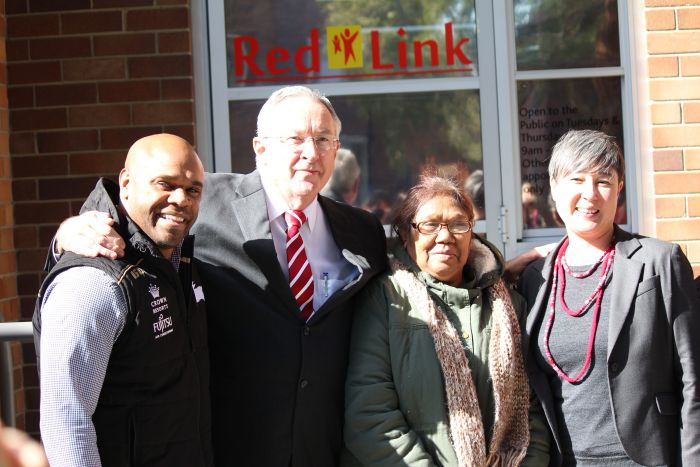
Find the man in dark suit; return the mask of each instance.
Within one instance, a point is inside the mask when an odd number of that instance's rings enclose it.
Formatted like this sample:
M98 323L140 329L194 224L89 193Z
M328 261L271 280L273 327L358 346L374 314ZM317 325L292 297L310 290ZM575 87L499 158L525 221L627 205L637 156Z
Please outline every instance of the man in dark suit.
M344 385L351 320L353 295L371 279L385 269L386 252L383 228L372 215L318 195L333 171L341 124L330 102L316 91L298 85L278 90L267 100L258 117L257 136L253 139L257 170L249 174L208 174L198 222L193 231L196 238L195 249L208 303L214 449L216 465L321 467L336 466L342 441ZM313 277L311 316L305 320L290 283L287 260L287 211L302 211L306 220L299 229ZM92 220L98 217L86 215L84 220L71 220L60 229L56 240L63 248L89 254L117 254L122 244Z

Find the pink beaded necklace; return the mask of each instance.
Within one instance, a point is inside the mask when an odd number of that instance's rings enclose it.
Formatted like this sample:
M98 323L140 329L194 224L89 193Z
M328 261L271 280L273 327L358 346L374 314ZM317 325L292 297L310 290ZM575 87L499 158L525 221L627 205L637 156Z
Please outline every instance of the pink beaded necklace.
M614 259L614 238L608 248L595 264L586 271L581 273L573 273L567 264L564 256L569 244L569 239L566 237L557 255L554 266L553 273L552 291L550 297L550 313L545 326L544 342L544 349L547 360L559 377L571 383L576 383L580 381L589 369L593 352L599 314L606 281ZM561 287L558 296L560 304L566 313L573 317L579 317L595 299L594 314L592 319L585 362L576 377L572 378L557 365L550 351L549 340L554 320L557 295L558 278L561 283ZM565 302L564 294L566 283L566 273L576 278L584 278L590 276L601 263L603 263L600 278L594 291L584 302L580 308L574 311L569 308Z

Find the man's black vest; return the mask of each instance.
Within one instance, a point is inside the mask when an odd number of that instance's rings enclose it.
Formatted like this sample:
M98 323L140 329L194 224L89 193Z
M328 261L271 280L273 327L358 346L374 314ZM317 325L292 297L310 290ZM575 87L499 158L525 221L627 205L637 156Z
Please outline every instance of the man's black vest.
M128 314L124 328L113 347L97 408L92 418L97 434L98 447L103 466L212 466L209 391L209 367L205 310L201 282L191 261L193 238L187 238L183 244L179 271L160 255L154 244L126 216L120 216L120 230L127 243L126 256L116 261L100 258L87 258L65 253L42 284L33 320L38 359L40 354L41 302L45 290L57 275L71 267L88 266L102 270L118 284L128 302ZM96 188L104 196L116 196L108 181L101 181Z

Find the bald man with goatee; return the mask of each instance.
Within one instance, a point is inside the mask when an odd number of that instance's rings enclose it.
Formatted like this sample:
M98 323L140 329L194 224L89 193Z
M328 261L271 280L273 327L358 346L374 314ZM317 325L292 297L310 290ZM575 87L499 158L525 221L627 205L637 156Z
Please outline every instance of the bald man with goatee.
M101 178L82 209L110 214L114 228L126 241L125 255L117 261L64 254L42 285L34 314L35 341L40 371L41 395L41 435L51 466L212 466L210 430L209 375L204 299L200 279L192 263L193 238L187 234L198 215L204 180L204 167L190 144L175 135L161 134L141 138L130 148L117 183Z

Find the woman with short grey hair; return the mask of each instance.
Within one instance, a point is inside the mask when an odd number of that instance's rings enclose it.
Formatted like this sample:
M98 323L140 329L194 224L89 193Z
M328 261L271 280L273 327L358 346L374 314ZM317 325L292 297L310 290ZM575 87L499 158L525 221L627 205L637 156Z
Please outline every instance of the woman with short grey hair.
M624 183L624 161L622 152L613 138L598 131L576 130L565 134L553 148L549 169L552 195L568 234L545 259L532 264L524 272L521 285L530 309L525 332L525 357L531 384L542 404L553 436L551 465L613 465L618 466L657 465L698 465L700 461L700 387L697 382L700 365L700 306L693 284L692 268L678 245L628 233L614 224L617 202Z

